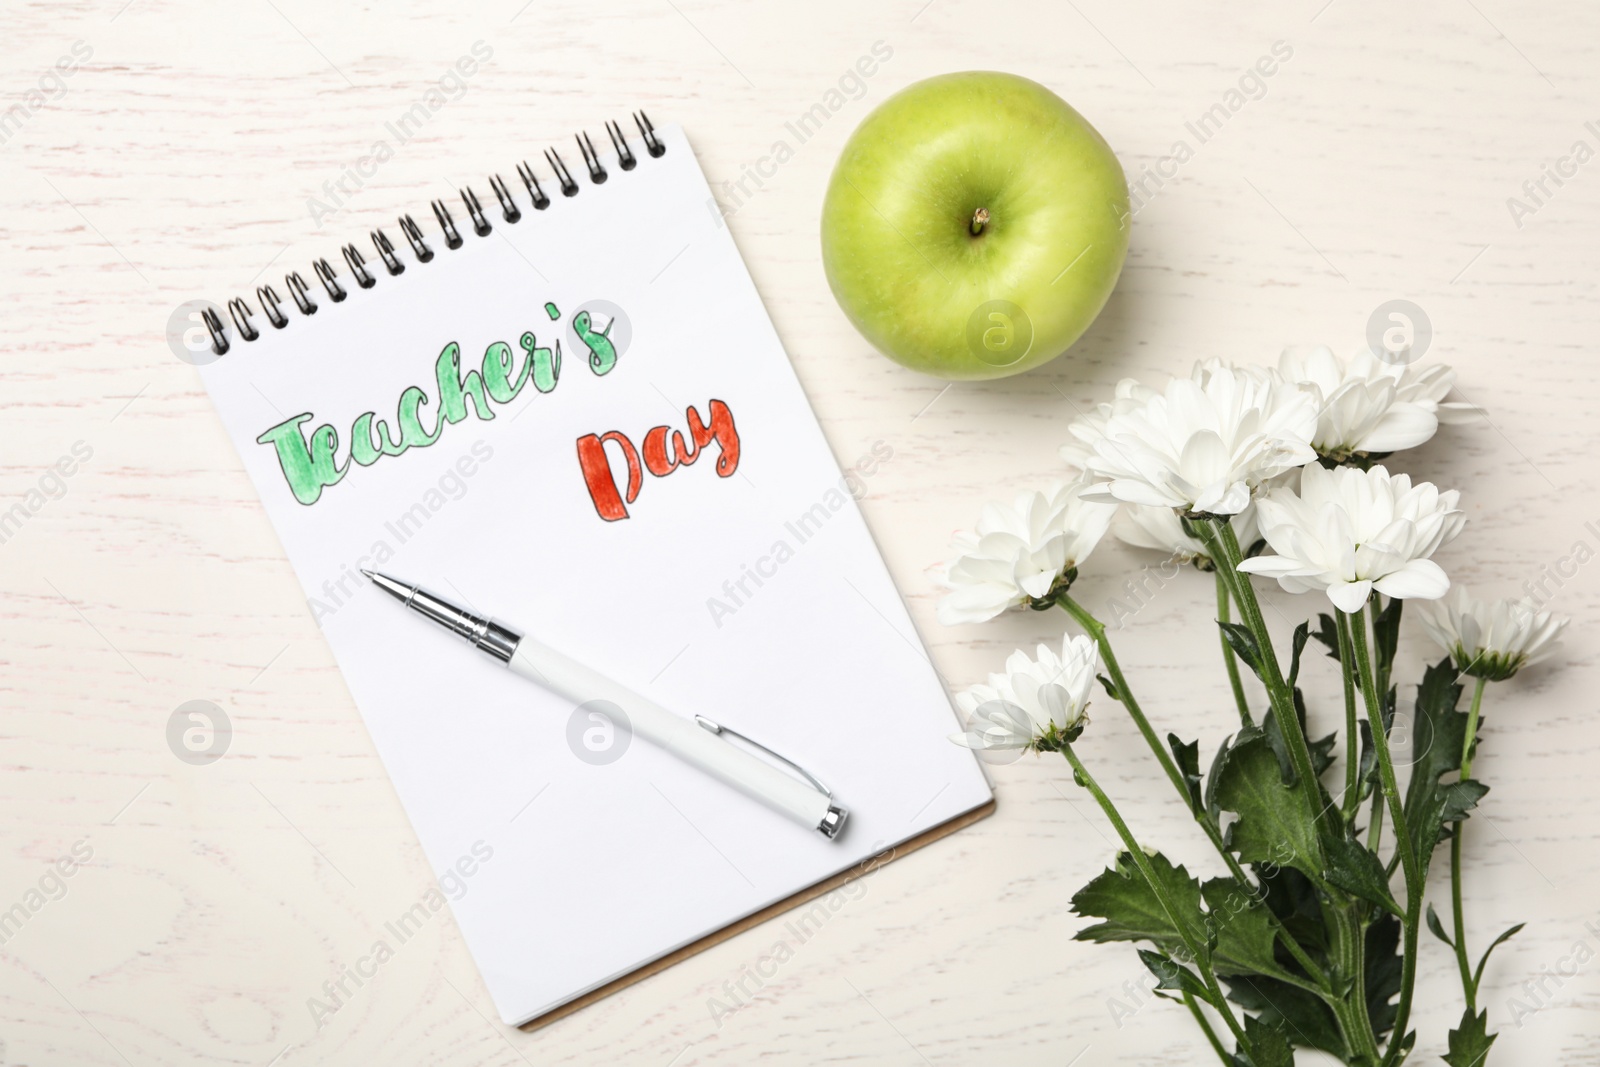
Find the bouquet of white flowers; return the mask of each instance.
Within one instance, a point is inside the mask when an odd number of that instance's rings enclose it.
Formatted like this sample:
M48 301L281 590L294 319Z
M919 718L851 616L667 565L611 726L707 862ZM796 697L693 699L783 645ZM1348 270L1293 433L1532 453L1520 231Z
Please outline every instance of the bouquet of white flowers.
M1444 422L1474 415L1469 405L1444 401L1455 375L1447 366L1418 367L1361 351L1347 361L1323 348L1285 353L1276 368L1204 363L1159 391L1126 379L1112 401L1074 422L1062 457L1079 472L1075 480L983 510L975 532L958 535L939 616L947 624L982 622L1010 609L1063 609L1084 633L1065 637L1061 651L1014 652L1001 672L957 697L967 730L954 739L983 752L1060 752L1114 826L1126 851L1072 898L1075 913L1100 920L1076 934L1080 940L1136 942L1161 994L1186 1005L1221 1062L1229 1067L1287 1067L1297 1046L1322 1050L1359 1067L1396 1067L1413 1049L1409 1027L1423 923L1457 956L1465 1007L1444 1059L1454 1067L1482 1067L1495 1038L1476 997L1490 953L1521 927L1501 933L1474 962L1468 950L1460 880L1463 824L1488 787L1471 777L1485 688L1548 654L1565 623L1524 600L1482 604L1456 589L1432 555L1464 527L1457 494L1392 472L1378 461L1428 440ZM1214 574L1221 654L1239 714L1239 730L1220 742L1203 775L1198 741L1159 736L1122 671L1103 623L1071 596L1072 582L1104 534L1113 528L1123 540ZM1203 882L1139 842L1077 751L1096 677L1131 719L1228 873ZM1400 689L1392 679L1405 600L1423 601L1425 629L1447 654L1421 678L1411 713L1410 778L1402 785L1391 743ZM1314 637L1342 669L1343 730L1313 739L1299 682L1302 653ZM1286 670L1264 620L1250 575L1274 578L1289 593L1324 593L1332 611L1298 624L1289 641ZM1442 841L1450 841L1451 929L1423 899L1431 859ZM1246 693L1241 662L1264 686L1267 704L1258 718ZM1464 676L1474 681L1468 710L1460 710Z

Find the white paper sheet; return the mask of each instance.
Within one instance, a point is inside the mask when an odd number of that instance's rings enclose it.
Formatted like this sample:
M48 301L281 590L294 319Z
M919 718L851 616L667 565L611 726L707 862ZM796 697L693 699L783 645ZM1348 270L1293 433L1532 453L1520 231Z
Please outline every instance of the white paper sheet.
M536 213L521 194L522 222L507 225L490 198L491 235L478 237L456 211L465 245L448 251L431 222L424 230L436 256L393 277L369 257L377 283L334 303L315 287L316 316L289 311L290 325L233 347L201 373L288 552L429 860L442 875L465 857L472 876L446 880L454 913L504 1021L520 1023L991 799L976 760L946 738L957 728L950 705L814 418L681 130L665 129L666 154L624 172L608 157L609 181L597 186L576 166L581 192ZM638 740L612 763L585 762L569 740L575 708L412 614L356 576L366 565L423 585L542 638L686 715L702 714L755 737L818 775L852 814L843 836L831 843ZM506 342L520 368L526 331L545 347L562 338L561 376L547 394L529 385L492 415L444 425L434 443L349 469L310 506L297 502L264 432L303 412L338 431L336 459L345 463L353 421L370 410L394 432L401 393L417 385L431 398L417 422L428 430L439 416L434 364L449 341L460 344L463 369L477 369L489 344ZM687 407L708 419L713 398L727 405L740 439L737 469L719 477L717 443L663 478L647 472L626 520L602 520L579 467L577 439L618 430L639 447L652 426L689 433ZM570 327L577 312L605 300L624 309L632 338L611 371L597 376ZM621 447L606 445L625 490Z

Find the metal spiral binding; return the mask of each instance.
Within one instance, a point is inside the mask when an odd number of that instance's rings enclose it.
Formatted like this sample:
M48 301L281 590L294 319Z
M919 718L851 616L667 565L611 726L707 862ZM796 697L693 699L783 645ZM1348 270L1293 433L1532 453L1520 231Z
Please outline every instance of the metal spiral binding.
M335 272L325 257L313 262L314 270L328 293L331 300L336 303L343 301L347 294L337 281Z
M286 277L286 285L291 295L302 314L308 315L315 314L317 310L317 304L310 299L309 286L298 272L290 272Z
M257 298L272 326L277 329L281 329L288 325L288 316L281 310L279 299L274 289L270 284L256 288Z
M659 159L667 150L647 115L641 110L632 115L645 151L639 155L632 149L620 123L608 120L604 126L617 157L616 164L624 172L634 171L643 155ZM291 320L273 285L258 286L255 297L267 321L278 331L289 326ZM254 311L243 297L235 297L226 304L237 337L252 343L262 335L252 322ZM574 135L591 185L605 184L609 176L587 131ZM576 197L582 188L556 149L545 149L544 158L563 197ZM347 244L340 251L358 288L372 289L379 280L355 244ZM487 178L506 224L516 224L524 217L511 188L497 173ZM303 275L293 271L284 275L285 286L300 315L314 315L319 308ZM435 258L419 224L408 214L399 217L399 226L417 262L426 264ZM349 295L327 257L313 261L313 271L331 302L340 303ZM535 211L545 211L552 202L532 166L525 161L515 167ZM470 187L458 190L476 236L491 235L493 227L476 192ZM373 229L369 237L389 276L402 274L407 267L382 229ZM205 308L201 314L217 356L225 355L231 347L227 323L217 309ZM443 200L433 200L431 206L447 249L458 249L466 242Z
M371 231L370 237L384 263L386 269L391 276L395 276L404 272L405 266L394 252L394 247L386 235L380 230Z
M372 288L376 283L376 278L365 267L365 261L361 254L354 244L347 244L343 249L343 254L347 264L356 280L358 285L363 289Z
M453 218L442 200L433 200L431 206L436 218L445 236L447 248L453 250L459 248L464 242L454 224Z
M477 196L471 189L459 190L463 201L473 222L474 232L480 237L488 235L493 230L483 211Z

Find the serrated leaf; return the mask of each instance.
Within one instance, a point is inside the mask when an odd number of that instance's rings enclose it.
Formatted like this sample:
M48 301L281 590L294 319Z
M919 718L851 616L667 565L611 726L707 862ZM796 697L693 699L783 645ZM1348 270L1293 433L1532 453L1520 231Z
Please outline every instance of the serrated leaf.
M1294 686L1298 677L1302 653L1307 643L1309 636L1309 621L1302 621L1293 632L1290 671L1288 677L1288 685Z
M1331 1010L1319 997L1297 987L1266 978L1228 978L1228 998L1247 1010L1256 1012L1262 1021L1278 1025L1290 1037L1294 1044L1327 1052L1343 1062L1349 1057L1337 1021Z
M1326 865L1316 827L1317 811L1307 791L1285 785L1279 761L1264 735L1256 734L1232 747L1222 767L1216 796L1221 807L1240 816L1229 829L1229 843L1244 862L1293 867L1314 878L1320 878Z
M1257 676L1261 677L1262 654L1253 633L1242 624L1219 620L1218 624L1225 638L1235 653Z
M1210 924L1217 937L1212 952L1214 968L1217 974L1234 975L1253 973L1278 978L1291 977L1290 973L1275 958L1277 931L1271 911L1246 889L1230 878L1217 878L1202 884L1202 896L1207 906Z
M1184 939L1173 920L1181 922L1191 938L1197 942L1204 939L1200 884L1181 866L1174 867L1160 852L1147 858L1165 894L1179 914L1170 917L1130 855L1122 852L1115 867L1104 871L1072 896L1071 905L1074 914L1105 920L1077 932L1075 939L1102 943L1147 941L1168 954L1187 955Z
M1514 925L1501 934L1487 947L1481 958L1474 975L1474 986L1481 984L1483 974L1490 956L1497 947L1508 940L1525 927L1526 923L1519 923Z
M1469 1008L1464 1013L1458 1027L1448 1033L1448 1052L1441 1058L1452 1067L1482 1067L1498 1035L1487 1033L1487 1010L1476 1014Z
M1454 945L1453 939L1446 933L1433 905L1431 903L1426 906L1426 923L1431 932L1442 942L1453 949Z
M1245 1016L1244 1028L1249 1051L1245 1062L1252 1067L1294 1067L1294 1058L1292 1044L1284 1031L1272 1023L1264 1022L1257 1016Z
M1406 789L1403 808L1424 875L1449 822L1458 821L1487 790L1480 785L1464 783L1441 785L1440 778L1459 769L1468 715L1456 710L1463 687L1456 683L1457 673L1448 657L1426 670L1415 700L1411 753L1412 777Z
M1204 1003L1216 1006L1216 1002L1198 975L1163 953L1139 948L1136 952L1147 968L1158 979L1157 990L1172 990L1187 994Z
M1327 881L1397 916L1404 914L1392 895L1383 864L1379 858L1358 841L1347 834L1339 837L1324 836L1323 843L1327 864L1324 876Z
M1203 806L1198 754L1198 742L1184 742L1174 733L1168 733L1167 742L1174 756L1189 792L1192 810L1197 813L1203 811Z

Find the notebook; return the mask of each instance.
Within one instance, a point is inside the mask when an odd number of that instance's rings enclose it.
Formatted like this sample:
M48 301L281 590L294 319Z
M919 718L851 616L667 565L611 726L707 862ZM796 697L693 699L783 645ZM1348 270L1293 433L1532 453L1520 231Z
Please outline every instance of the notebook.
M972 754L947 740L959 724L853 499L895 455L885 441L835 461L682 131L636 116L634 130L609 122L599 148L581 136L578 152L549 150L515 179L435 205L422 224L402 216L398 241L381 232L248 297L204 308L200 373L289 557L441 887L424 908L448 903L503 1021L520 1025L619 984L902 847L992 807L991 789ZM362 567L393 573L533 635L686 716L705 715L792 759L830 788L850 819L836 841L799 826L587 710L518 677L362 580Z

